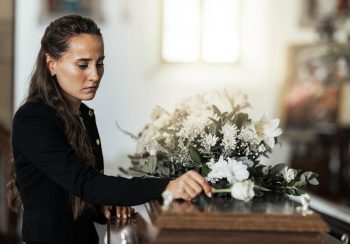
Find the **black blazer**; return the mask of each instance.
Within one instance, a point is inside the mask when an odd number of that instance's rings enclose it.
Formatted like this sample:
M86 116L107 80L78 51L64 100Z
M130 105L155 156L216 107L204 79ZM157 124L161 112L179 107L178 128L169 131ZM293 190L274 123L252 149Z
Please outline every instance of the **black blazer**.
M150 178L146 179L136 178L128 179L120 177L107 176L102 173L103 167L103 161L100 141L93 111L84 105L80 107L85 126L89 133L90 140L97 163L97 169L90 166L78 158L68 142L65 133L65 124L48 105L37 103L25 103L16 113L13 120L12 139L14 157L15 161L17 180L23 203L23 216L22 239L27 242L34 242L41 241L53 243L79 243L78 238L87 236L86 229L91 227L90 231L94 231L91 220L99 216L84 214L78 221L74 221L70 201L70 192L76 195L89 203L99 205L111 205L128 206L137 205L159 197L170 179L160 179ZM97 240L90 240L90 243L96 243Z

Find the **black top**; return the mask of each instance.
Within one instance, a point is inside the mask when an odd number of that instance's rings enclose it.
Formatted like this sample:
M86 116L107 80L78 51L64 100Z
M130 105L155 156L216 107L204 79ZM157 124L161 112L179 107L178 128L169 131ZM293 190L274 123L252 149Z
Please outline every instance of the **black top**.
M24 209L23 214L22 239L28 242L34 242L41 241L53 243L81 243L76 239L88 235L86 228L93 228L89 231L94 231L92 224L92 219L98 219L103 223L103 218L89 214L83 214L78 221L74 221L70 201L70 193L75 194L88 203L99 205L110 205L129 206L141 204L159 197L170 179L143 178L136 178L128 179L121 177L107 176L103 174L103 161L101 147L93 110L82 104L80 109L86 129L87 129L97 164L96 169L88 165L77 157L67 140L64 123L56 114L54 110L45 104L33 103L25 103L16 113L13 120L12 139L17 178ZM97 243L97 239L93 240L89 238L91 243Z

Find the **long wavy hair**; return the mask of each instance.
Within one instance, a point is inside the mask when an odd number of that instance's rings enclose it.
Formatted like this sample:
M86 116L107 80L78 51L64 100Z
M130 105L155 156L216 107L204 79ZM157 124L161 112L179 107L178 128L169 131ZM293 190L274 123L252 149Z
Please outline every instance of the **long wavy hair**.
M41 47L37 57L36 64L34 68L30 82L29 91L25 102L43 103L49 105L64 122L66 130L65 132L69 142L73 149L81 159L85 161L88 165L95 167L96 162L89 143L88 136L83 126L75 114L70 104L63 94L63 91L59 85L55 77L52 76L46 62L46 55L48 55L56 60L60 58L69 47L69 44L72 37L82 34L89 34L96 35L102 38L100 30L93 20L77 15L69 15L60 18L50 23L45 32L41 40ZM7 186L7 194L9 205L14 211L18 212L21 208L22 202L16 180L15 164L12 153L10 167L10 177ZM71 194L71 202L75 220L87 207L92 207L78 197Z

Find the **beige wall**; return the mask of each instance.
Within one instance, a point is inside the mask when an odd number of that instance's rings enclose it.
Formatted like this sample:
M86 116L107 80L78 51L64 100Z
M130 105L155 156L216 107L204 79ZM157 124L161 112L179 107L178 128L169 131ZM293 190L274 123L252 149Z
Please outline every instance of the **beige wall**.
M126 1L102 0L100 10L105 19L99 22L105 41L105 73L96 98L87 104L95 109L103 149L106 173L115 174L119 166L126 167L129 163L127 156L135 151L136 143L116 128L115 120L127 131L137 134L150 119L150 113L157 104L169 108L178 103L185 97L206 91L225 88L241 90L249 95L250 101L256 112L258 118L265 112L272 117L280 117L282 92L285 80L288 45L313 42L317 36L313 28L301 28L298 23L302 0L242 0L241 13L242 23L241 44L241 60L239 64L231 66L173 65L167 65L161 62L159 53L160 41L159 37L161 0ZM50 19L40 20L43 8L41 0L17 0L16 5L15 76L14 109L18 108L24 98L28 88L30 74L33 68L36 56L40 46L40 39ZM288 162L288 145L285 143L275 150L276 159L272 157L271 162ZM129 19L123 18L125 11L128 11Z

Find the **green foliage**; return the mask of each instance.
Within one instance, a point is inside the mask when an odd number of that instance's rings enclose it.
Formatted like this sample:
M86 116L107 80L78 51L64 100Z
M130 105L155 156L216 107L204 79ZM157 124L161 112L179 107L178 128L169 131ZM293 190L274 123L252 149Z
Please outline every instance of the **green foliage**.
M189 154L192 160L196 163L200 164L202 162L200 154L199 154L195 148L191 145L189 145Z

